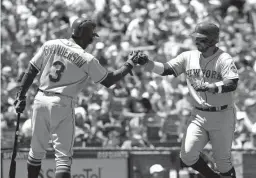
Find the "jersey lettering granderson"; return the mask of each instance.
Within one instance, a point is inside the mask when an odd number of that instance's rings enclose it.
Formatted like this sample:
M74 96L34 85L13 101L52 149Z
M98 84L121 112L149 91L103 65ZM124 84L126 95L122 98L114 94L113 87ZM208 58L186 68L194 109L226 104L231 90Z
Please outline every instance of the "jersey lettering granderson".
M53 45L45 46L44 48L44 52L46 57L49 56L54 55L62 57L68 60L72 63L76 65L79 69L80 68L86 63L86 60L82 59L84 58L78 54L79 53L74 52L63 46L58 44L51 44Z
M195 82L204 82L213 83L227 79L234 79L239 78L237 69L231 56L220 49L213 55L207 58L204 58L201 53L197 50L188 51L182 53L175 58L169 61L168 64L172 67L175 72L175 77L183 73L186 75L187 83L191 95L193 99L193 104L198 107L202 106L203 101L209 104L214 106L229 105L233 104L233 92L222 93L220 94L215 94L208 92L196 92L191 85Z
M59 39L46 42L40 49L30 62L34 66L40 71L40 83L39 87L41 90L50 91L63 94L67 96L74 97L82 90L89 77L96 83L103 81L106 77L108 73L106 69L100 65L98 60L92 55L84 51L81 47L74 43L66 39Z

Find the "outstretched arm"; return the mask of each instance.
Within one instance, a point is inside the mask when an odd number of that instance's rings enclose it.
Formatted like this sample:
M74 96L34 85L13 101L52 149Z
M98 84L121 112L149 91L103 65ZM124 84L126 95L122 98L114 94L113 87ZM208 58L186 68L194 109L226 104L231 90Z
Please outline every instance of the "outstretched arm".
M145 58L144 54L139 51L135 52L133 52L128 56L128 60L125 62L121 68L116 70L112 72L108 72L107 76L106 77L102 82L101 80L101 84L108 88L112 85L120 80L129 73L131 73L131 71L134 66L135 65L139 64L140 65L144 65L148 60L148 58Z
M113 85L113 84L117 82L127 75L129 73L130 73L134 65L135 64L128 63L130 62L125 62L122 67L112 72L108 72L107 77L100 83L103 85L108 88Z
M175 73L173 69L168 63L164 63L156 62L149 60L149 61L145 66L145 70L147 71L151 71L162 76L170 75L174 75Z

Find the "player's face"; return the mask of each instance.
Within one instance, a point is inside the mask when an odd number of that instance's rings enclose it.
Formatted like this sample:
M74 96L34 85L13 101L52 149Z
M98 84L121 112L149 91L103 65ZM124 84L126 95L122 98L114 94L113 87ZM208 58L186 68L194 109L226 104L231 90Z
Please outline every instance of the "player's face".
M204 38L195 38L194 41L195 41L195 45L196 45L198 50L201 52L206 52L209 47L208 43L208 39Z

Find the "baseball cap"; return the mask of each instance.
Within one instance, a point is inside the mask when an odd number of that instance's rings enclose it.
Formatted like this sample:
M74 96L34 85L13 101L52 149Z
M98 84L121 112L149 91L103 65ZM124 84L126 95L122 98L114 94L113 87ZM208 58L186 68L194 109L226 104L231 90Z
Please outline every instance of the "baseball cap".
M164 169L162 165L158 164L156 164L152 165L149 169L149 173L152 174L164 171Z
M209 22L202 22L198 24L197 25L194 32L190 35L193 37L200 38L215 39L219 38L219 28L216 24Z

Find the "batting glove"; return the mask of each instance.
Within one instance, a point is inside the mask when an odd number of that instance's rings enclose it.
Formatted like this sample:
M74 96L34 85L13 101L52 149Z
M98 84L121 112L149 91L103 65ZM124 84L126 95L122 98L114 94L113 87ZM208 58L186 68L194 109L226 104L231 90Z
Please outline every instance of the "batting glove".
M138 55L138 59L137 64L142 65L143 65L147 64L149 60L147 55L141 52L139 52Z

